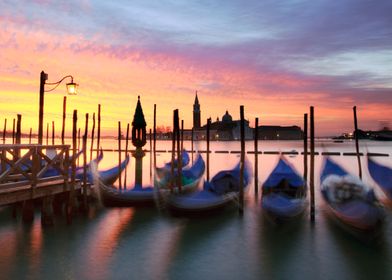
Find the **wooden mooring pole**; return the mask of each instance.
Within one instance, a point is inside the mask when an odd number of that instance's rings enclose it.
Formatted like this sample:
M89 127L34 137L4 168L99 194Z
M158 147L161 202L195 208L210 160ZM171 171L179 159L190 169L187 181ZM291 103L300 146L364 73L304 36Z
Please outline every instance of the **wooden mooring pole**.
M66 144L65 143L65 133L66 117L66 108L67 98L68 97L64 96L63 101L63 107L62 124L61 141L62 145Z
M17 121L16 130L15 143L17 144L21 144L21 128L22 116L21 114L17 114ZM19 153L21 152L20 149L16 149L16 153L18 158L20 158L21 154Z
M83 199L82 208L85 212L86 211L88 207L87 200L87 145L88 129L89 115L90 114L86 113L85 118L85 131L83 137Z
M240 168L240 175L239 196L239 213L243 215L244 205L244 174L245 154L245 132L244 128L245 126L244 111L244 107L242 104L240 107L240 131L241 147Z
M32 140L32 128L30 128L29 135L29 144L31 144Z
M153 123L153 135L154 133L153 145L154 155L153 153L154 159L153 158L154 165L154 171L155 173L156 163L156 104L154 104L154 108Z
M121 170L121 138L122 138L121 131L121 123L122 122L118 121L118 154L118 175L119 189L122 189L122 185Z
M13 119L13 123L12 138L12 144L15 144L15 121L16 121L14 117Z
M47 123L46 134L46 145L49 145L49 123Z
M180 131L179 118L179 114L177 114L176 123L176 128L177 134L176 132L177 144L177 171L178 173L177 178L177 182L178 192L181 193L182 191L181 182L182 184L182 157L181 152L182 154L182 148Z
M98 121L97 138L97 147L96 152L97 150L97 158L99 155L100 144L101 128L101 104L98 104Z
M96 122L95 117L95 113L93 113L93 117L92 119L93 123L92 128L91 137L90 154L90 161L92 160L94 145L94 140L95 128Z
M258 132L259 120L256 116L255 121L254 140L254 150L255 154L254 163L254 183L255 197L257 200L258 196Z
M184 148L184 144L183 146L184 140L184 120L181 120L181 150L180 148L181 152Z
M130 125L128 122L127 124L126 136L125 153L125 157L129 156L128 155L129 141L129 133ZM125 168L124 181L124 189L128 188L127 187L127 168Z
M77 137L77 151L78 153L81 149L81 130L82 129L78 128ZM80 166L80 162L79 158L81 157L78 157L77 162L78 166ZM74 154L73 156L75 156Z
M311 222L314 223L315 221L315 206L314 187L314 166L315 146L315 141L314 136L315 138L314 127L314 108L312 105L310 108L310 157L310 182L309 180L310 186L310 214Z
M66 207L66 213L67 223L72 223L72 217L74 213L75 205L75 194L76 172L76 160L75 156L77 153L77 110L74 110L73 113L72 139L72 151L71 174L71 183L69 197Z
M55 145L55 124L53 120L52 123L52 145Z
M303 132L304 130L303 139L304 150L303 157L303 164L304 168L303 173L303 178L305 182L306 183L307 183L308 177L308 114L305 113L304 116L304 127Z
M150 180L152 180L152 157L153 159L152 154L153 154L152 149L152 144L153 146L152 141L153 143L152 136L153 138L152 133L151 127L149 130L149 136L150 152L150 166L149 164L150 168Z
M173 112L173 122L172 137L172 141L171 160L171 165L170 188L171 192L173 192L174 184L174 174L175 176L174 169L175 158L176 136L176 119L178 119L178 109L175 109Z
M209 163L210 145L210 131L211 119L209 118L207 119L206 136L207 145L206 158L206 171L207 181L211 180L210 179L210 167Z
M357 155L359 178L362 179L362 172L360 155L359 148L359 134L357 121L357 117L356 106L353 107L354 119L354 130L355 128L354 134L355 138L356 154Z
M4 122L3 137L3 144L5 144L6 140L6 136L7 122L7 118L5 118Z
M193 157L194 153L194 128L192 128L191 131L191 162L193 165L193 161L194 155Z

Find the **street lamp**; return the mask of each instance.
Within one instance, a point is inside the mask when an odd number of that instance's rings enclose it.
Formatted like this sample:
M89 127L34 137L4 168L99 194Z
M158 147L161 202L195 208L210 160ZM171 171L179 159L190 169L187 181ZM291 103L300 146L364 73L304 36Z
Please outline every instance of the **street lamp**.
M65 76L57 82L52 83L48 83L46 82L48 78L48 74L43 71L40 74L40 79L39 112L39 120L38 139L38 143L42 145L43 139L43 120L44 98L44 92L48 92L52 91L58 87L62 81L63 81L68 78L71 78L71 82L66 84L67 91L69 95L75 95L77 94L77 90L78 84L74 83L73 81L73 77L70 75ZM48 85L53 86L51 89L45 90L45 85Z

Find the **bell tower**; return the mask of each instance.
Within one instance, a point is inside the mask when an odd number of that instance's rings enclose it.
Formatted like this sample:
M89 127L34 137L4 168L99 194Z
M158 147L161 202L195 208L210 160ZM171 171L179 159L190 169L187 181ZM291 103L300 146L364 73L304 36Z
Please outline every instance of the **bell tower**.
M195 102L194 100L193 111L193 128L196 129L200 128L201 126L201 119L200 110L200 106L198 98L197 92L196 90Z

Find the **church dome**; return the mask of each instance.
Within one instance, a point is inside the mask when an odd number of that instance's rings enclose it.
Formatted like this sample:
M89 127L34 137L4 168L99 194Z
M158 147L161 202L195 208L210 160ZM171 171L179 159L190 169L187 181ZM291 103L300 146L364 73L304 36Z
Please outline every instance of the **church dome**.
M227 110L224 116L223 114L222 121L223 122L232 122L232 117L228 112Z

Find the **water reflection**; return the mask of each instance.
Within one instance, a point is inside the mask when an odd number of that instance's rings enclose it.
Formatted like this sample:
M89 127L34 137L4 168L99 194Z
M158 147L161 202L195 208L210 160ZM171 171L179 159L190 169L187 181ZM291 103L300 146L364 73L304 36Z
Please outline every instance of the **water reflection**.
M86 261L86 265L88 268L89 274L87 276L92 279L108 279L109 277L107 268L116 249L119 245L119 242L121 238L121 234L125 231L126 228L130 226L134 213L134 208L118 208L107 211L96 226L91 231L90 237L87 241L83 257Z
M260 231L259 235L260 241L260 254L262 275L269 279L295 279L295 275L293 273L298 263L298 256L296 252L301 245L300 237L303 233L307 216L303 215L285 223L276 223L270 219L267 215L261 213L259 221L260 227Z
M352 280L353 279L392 279L390 268L390 244L386 241L385 227L376 238L368 239L364 239L364 236L359 236L362 238L353 238L353 236L344 231L335 223L330 219L328 219L328 228L334 241L337 245L343 259L342 262L348 265Z

